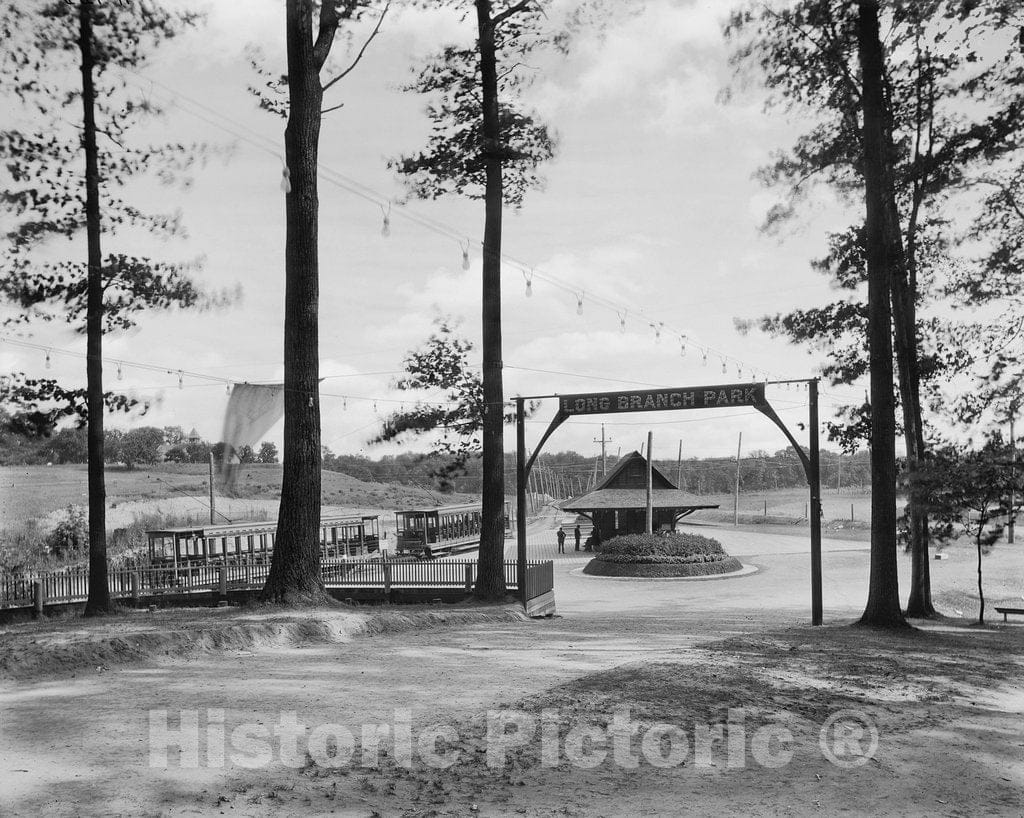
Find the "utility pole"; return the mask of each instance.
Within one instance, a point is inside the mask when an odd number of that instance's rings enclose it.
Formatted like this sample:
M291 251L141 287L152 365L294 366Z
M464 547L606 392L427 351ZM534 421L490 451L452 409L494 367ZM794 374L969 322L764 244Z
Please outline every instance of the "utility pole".
M1015 522L1015 511L1014 507L1015 501L1014 483L1015 479L1015 437L1014 433L1015 413L1016 407L1011 404L1009 423L1010 451L1010 477L1009 516L1007 528L1007 543L1014 544Z
M837 460L837 494L841 494L841 479L842 451L840 451Z
M682 441L680 438L679 444L677 462L677 488L682 488Z
M742 432L740 432L738 442L736 459L735 482L734 505L734 526L738 524L738 503L740 483L740 459L742 440Z
M600 440L596 439L592 441L596 443L601 442L601 472L603 478L607 473L606 462L606 443L615 442L610 438L606 438L605 431L605 424L601 423L601 436Z
M215 520L214 477L214 456L212 450L209 454L209 495L210 517L210 523L214 524Z
M652 457L653 431L648 431L647 448L648 453L646 471L646 510L645 531L648 535L653 533L653 503L652 490L653 486L652 467Z

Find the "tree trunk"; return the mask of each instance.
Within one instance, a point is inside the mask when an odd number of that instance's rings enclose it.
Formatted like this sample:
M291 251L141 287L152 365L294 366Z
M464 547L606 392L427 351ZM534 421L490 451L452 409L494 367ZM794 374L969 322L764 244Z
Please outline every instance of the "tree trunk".
M89 587L84 616L95 616L111 612L113 608L109 592L105 522L104 413L102 366L103 330L103 282L99 193L98 149L96 140L93 38L92 28L93 0L81 0L79 7L79 46L81 57L83 116L83 145L86 167L86 226L88 267L87 280L87 413L89 540Z
M981 535L980 529L976 540L977 558L977 577L979 596L979 617L978 621L980 625L984 625L984 619L985 603L982 580L982 547L980 539Z
M290 179L290 191L286 195L286 278L284 340L284 428L282 489L272 566L262 593L264 599L286 603L320 603L328 601L320 573L321 443L318 385L318 209L317 170L322 92L313 38L312 3L302 0L288 0L286 8L289 93L289 114L285 137L285 157Z
M507 594L504 573L504 452L503 448L504 408L502 372L501 293L501 255L503 187L494 24L491 20L491 0L476 0L480 57L483 125L483 151L486 169L485 214L482 265L482 338L484 415L482 429L482 525L475 596L485 600L500 600Z
M866 217L866 249L868 276L868 323L870 368L872 495L871 551L869 595L860 623L876 627L897 627L905 625L899 599L897 569L895 483L895 431L890 294L891 266L894 262L886 234L887 201L893 190L886 164L892 147L886 137L882 47L879 40L878 0L859 0L858 41L863 78L864 162Z
M931 601L927 515L924 500L917 486L917 476L925 451L920 394L920 382L916 320L916 283L910 273L910 263L902 242L899 214L891 187L886 195L884 228L889 255L894 332L898 370L909 488L907 515L910 527L910 546L912 565L911 586L906 615L916 617L933 617L936 613ZM888 178L892 179L891 111L886 107L886 146L890 151L887 156L886 169Z

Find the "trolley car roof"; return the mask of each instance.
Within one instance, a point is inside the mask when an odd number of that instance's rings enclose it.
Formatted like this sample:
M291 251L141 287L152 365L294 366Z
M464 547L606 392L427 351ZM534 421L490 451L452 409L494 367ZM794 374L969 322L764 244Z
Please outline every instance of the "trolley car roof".
M147 530L146 534L151 537L164 536L185 536L198 537L235 536L251 533L265 532L277 526L277 520L253 521L241 523L209 524L175 527ZM345 525L359 524L367 520L377 519L379 515L351 515L335 517L323 517L320 522L320 527L334 527Z
M399 510L395 513L404 514L414 513L418 514L435 513L456 513L461 512L476 511L481 509L481 503L471 503L467 504L461 504L441 506L415 508Z

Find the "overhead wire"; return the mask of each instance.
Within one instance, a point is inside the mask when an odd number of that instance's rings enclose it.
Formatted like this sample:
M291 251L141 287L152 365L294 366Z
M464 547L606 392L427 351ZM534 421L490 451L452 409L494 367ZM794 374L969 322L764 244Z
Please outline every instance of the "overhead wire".
M148 84L143 90L151 91L154 86L161 88L184 111L283 161L280 146L270 138L166 84L135 71L124 69L126 73ZM404 207L390 210L393 198L319 161L318 174L326 181L381 208L388 207L388 215L394 214L446 238L457 241L460 246L467 245L482 247L481 241L468 238L464 232L437 220ZM683 351L689 346L703 355L705 365L709 357L718 358L724 370L727 365L733 365L754 373L765 372L766 368L760 365L755 366L733 355L692 339L688 333L659 322L659 326L680 339ZM503 251L500 257L520 270L532 282L534 278L548 283L560 290L577 298L582 311L585 291L580 286L530 264ZM631 308L620 301L592 292L586 292L586 302L600 305L615 313L623 325L630 315L641 316L644 323L648 323L648 316L655 314L643 306ZM198 110L190 110L189 105Z

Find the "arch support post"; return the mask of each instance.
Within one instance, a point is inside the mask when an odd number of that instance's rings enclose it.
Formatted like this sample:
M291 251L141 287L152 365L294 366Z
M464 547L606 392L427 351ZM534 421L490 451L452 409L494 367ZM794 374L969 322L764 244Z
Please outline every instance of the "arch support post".
M819 626L823 624L822 585L821 520L822 515L821 500L818 401L818 379L808 381L809 409L809 468L808 479L810 490L811 576L812 625Z
M525 454L525 406L523 397L516 397L516 431L517 443L516 466L517 471L516 490L517 552L516 574L518 592L524 608L526 604L526 562L527 558L526 537L527 514L526 507L526 486L528 471Z

